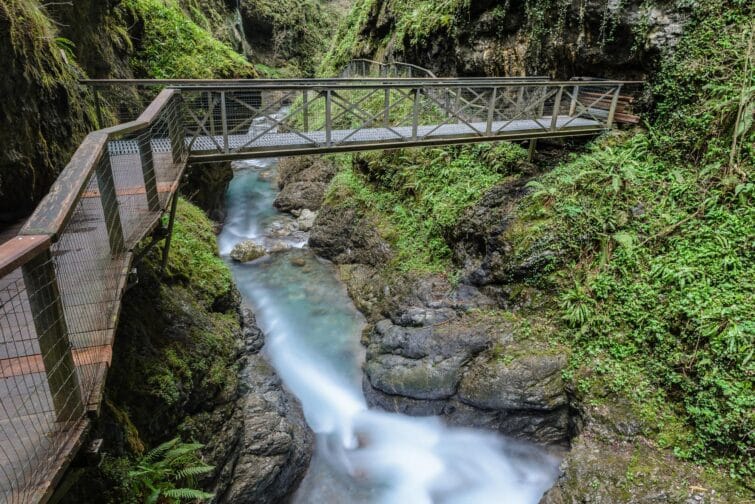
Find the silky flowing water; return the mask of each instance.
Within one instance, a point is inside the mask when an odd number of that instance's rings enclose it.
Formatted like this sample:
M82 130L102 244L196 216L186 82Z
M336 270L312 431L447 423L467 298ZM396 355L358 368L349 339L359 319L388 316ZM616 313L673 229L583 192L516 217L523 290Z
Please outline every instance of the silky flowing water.
M359 339L365 323L336 277L334 267L305 248L306 236L285 231L292 228L292 219L277 212L272 206L277 190L274 179L276 160L252 160L235 163L235 174L227 193L228 218L219 239L220 253L226 256L237 242L250 238L278 251L248 264L229 263L241 293L256 313L258 324L266 334L265 355L278 372L287 388L301 401L308 424L317 435L316 451L308 472L292 501L296 503L466 503L535 504L555 480L558 461L538 448L483 431L445 427L437 418L418 418L368 409L361 390L361 364L365 355Z

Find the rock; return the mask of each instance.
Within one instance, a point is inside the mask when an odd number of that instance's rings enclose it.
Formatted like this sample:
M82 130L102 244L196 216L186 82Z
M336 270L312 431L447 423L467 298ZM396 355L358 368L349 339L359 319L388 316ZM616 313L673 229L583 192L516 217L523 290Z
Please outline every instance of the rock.
M306 424L301 407L296 398L286 391L274 370L258 352L264 343L264 335L257 325L253 312L245 307L241 311L245 345L248 353L243 357L239 388L239 397L235 404L233 420L225 423L223 429L225 442L214 451L225 451L225 458L215 483L216 503L235 503L250 502L271 503L283 500L294 491L305 473L313 452L313 434Z
M337 263L355 263L371 265L381 265L388 261L391 255L389 245L381 238L372 222L365 217L361 216L352 208L338 208L325 206L319 212L310 233L309 246L318 255Z
M295 266L298 267L302 267L306 266L306 259L303 257L295 257L290 259L290 263Z
M479 359L464 376L460 384L459 397L462 402L482 409L501 410L530 410L549 411L567 405L568 401L561 374L566 365L566 356L562 354L543 354L528 345L526 349L518 348L519 355L508 355L506 346L502 351L504 357L489 359Z
M287 185L294 182L316 182L326 184L330 182L337 170L336 166L330 161L320 156L300 156L298 157L283 158L279 161L278 172L278 186L281 190Z
M297 222L298 226L301 231L310 231L314 224L314 222L318 214L308 209L303 209L298 217Z
M319 209L322 203L327 185L325 183L304 181L306 182L294 182L286 185L280 192L275 199L273 204L279 211L289 212L293 210L306 208L314 210Z
M283 500L294 491L306 472L313 449L313 435L305 423L300 404L284 390L279 379L262 355L248 355L242 377L244 393L239 402L244 423L227 489L218 495L217 503L237 503L248 502L271 503Z
M230 256L234 261L241 262L248 262L260 258L266 254L265 248L262 245L250 240L246 240L235 245L230 254Z

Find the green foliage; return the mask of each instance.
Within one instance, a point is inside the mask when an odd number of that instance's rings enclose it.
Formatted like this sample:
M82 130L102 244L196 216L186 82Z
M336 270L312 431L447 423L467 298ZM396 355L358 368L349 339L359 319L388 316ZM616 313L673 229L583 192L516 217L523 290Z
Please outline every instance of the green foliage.
M145 504L151 504L159 502L177 502L183 500L197 501L211 499L214 495L195 489L197 477L204 475L213 471L215 467L204 464L197 453L204 446L196 443L182 443L179 438L175 438L158 446L136 461L133 468L128 472L127 477L134 492L142 498ZM187 485L182 488L178 485Z
M333 7L319 0L245 0L240 3L243 17L257 29L246 34L252 42L254 55L268 68L275 67L284 75L295 77L310 76L314 74L315 67L321 56L327 49L339 15Z
M669 419L650 410L650 419L679 456L725 464L744 478L755 470L747 452L753 444L753 412L755 397L750 377L755 370L752 356L755 343L755 253L751 245L755 230L755 213L750 182L726 176L721 164L703 168L674 161L678 154L663 152L652 131L617 142L614 138L597 143L587 155L578 156L540 179L519 209L519 218L546 225L516 227L518 244L533 239L532 234L544 235L564 254L563 273L529 280L559 285L564 338L579 350L572 364L597 370L581 388L585 390L600 386L632 396L654 397L660 410L667 399L675 400L674 412L693 428L683 435L669 432Z
M132 64L139 73L154 78L230 78L253 77L256 73L252 65L230 47L213 37L212 33L197 24L180 6L175 0L125 0L120 7L142 26L143 30L132 38L138 41L136 53L132 60Z
M450 251L443 235L457 220L463 210L477 202L487 189L502 181L526 155L520 147L506 142L493 145L485 144L471 146L401 150L362 154L354 158L353 164L348 163L337 175L331 184L327 198L329 203L351 205L371 214L379 224L381 234L393 245L396 252L394 266L401 271L428 272L450 272Z
M178 202L177 215L174 227L167 272L173 279L183 281L192 286L193 291L197 297L207 305L211 305L213 300L227 296L234 288L231 275L227 266L219 256L215 235L211 224L201 209L187 202L182 198Z
M413 1L405 0L389 0L385 2L374 0L358 0L352 7L350 13L340 27L335 37L335 42L325 57L319 71L323 75L331 75L356 55L361 55L368 46L374 53L375 48L366 40L361 37L369 20L373 20L381 12L391 12L393 25L389 37L379 42L382 50L391 43L395 49L407 48L425 41L432 35L439 34L452 37L459 21L464 18L470 7L470 0Z

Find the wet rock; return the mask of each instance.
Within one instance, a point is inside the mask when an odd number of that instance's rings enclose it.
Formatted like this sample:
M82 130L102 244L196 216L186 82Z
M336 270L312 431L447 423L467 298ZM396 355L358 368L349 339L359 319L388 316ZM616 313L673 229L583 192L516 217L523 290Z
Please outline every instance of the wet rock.
M319 209L322 204L326 187L326 183L304 181L306 182L294 182L286 185L277 196L273 204L279 211L289 212L293 210L306 208L314 210Z
M242 377L244 392L239 402L244 423L227 489L217 501L221 503L233 503L252 502L267 503L278 502L293 492L306 471L313 450L313 435L305 423L300 405L291 395L284 391L282 384L272 368L261 355L251 355L247 358Z
M235 245L230 254L230 256L234 261L241 262L248 262L259 258L265 255L266 253L264 246L251 240L245 240Z
M516 354L507 354L507 348L502 349L503 356L492 359L479 359L464 376L460 386L459 397L462 402L484 409L501 410L533 410L550 411L566 405L568 401L561 374L566 365L566 356L562 354L546 354L538 352L527 345L527 349L518 348Z
M318 214L308 209L302 209L297 219L298 228L302 231L310 231L314 224L314 222Z
M302 267L306 266L306 259L303 257L295 257L290 259L290 263L295 266L298 267Z
M223 424L224 442L214 450L227 453L215 483L216 503L234 503L252 502L269 503L281 501L294 491L306 472L313 450L313 434L306 424L301 407L296 398L286 391L274 370L258 352L264 343L264 335L257 325L255 317L251 310L244 308L241 312L243 327L242 331L247 354L243 357L237 398L232 419Z
M242 327L242 335L245 348L248 353L258 353L264 345L264 334L260 328L256 324L256 318L251 309L245 307L241 309Z
M360 215L352 208L338 208L327 206L322 208L318 214L310 233L309 246L316 254L337 263L355 263L371 265L383 265L390 257L390 247L380 236L370 220Z

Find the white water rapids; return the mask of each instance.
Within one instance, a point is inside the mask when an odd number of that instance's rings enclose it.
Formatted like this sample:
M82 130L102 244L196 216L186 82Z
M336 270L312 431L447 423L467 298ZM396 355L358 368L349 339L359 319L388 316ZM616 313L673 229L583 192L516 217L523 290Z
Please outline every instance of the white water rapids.
M333 267L302 248L306 237L291 235L275 238L276 232L293 221L275 211L271 204L277 192L274 181L275 160L250 160L235 164L235 175L227 194L228 217L218 243L224 256L241 240L252 239L270 247L289 248L248 264L231 264L234 277L246 301L252 306L267 340L263 351L281 377L287 388L301 401L308 424L317 435L317 449L309 471L292 501L296 503L465 503L536 504L556 478L558 460L534 446L478 430L445 427L437 418L418 418L368 409L361 390L361 363L364 353L359 341L365 323L336 277Z

